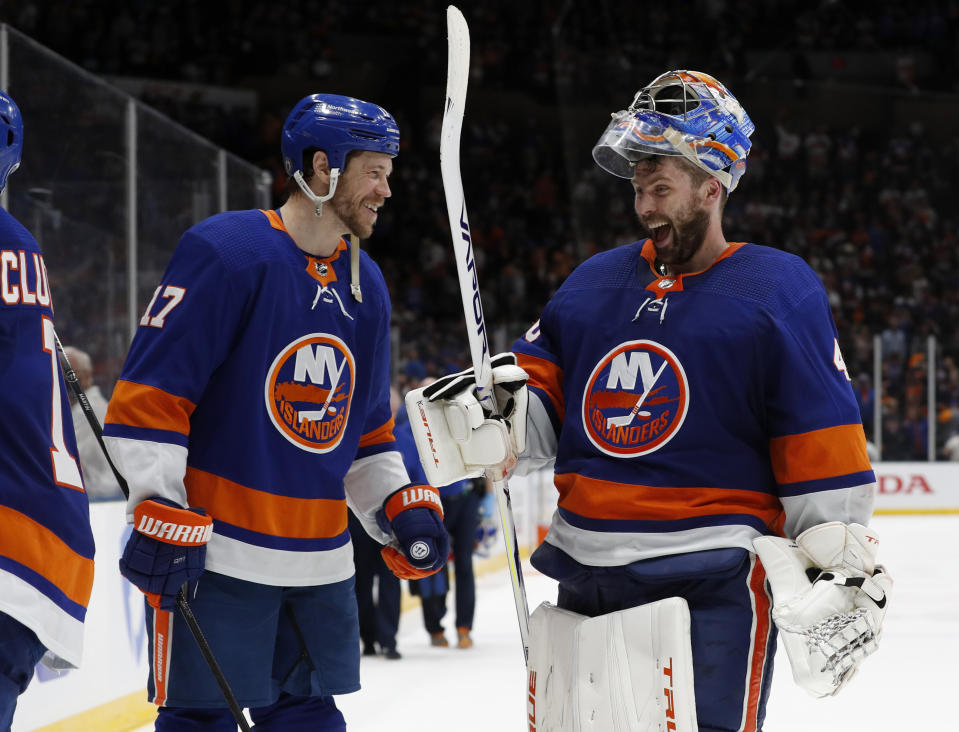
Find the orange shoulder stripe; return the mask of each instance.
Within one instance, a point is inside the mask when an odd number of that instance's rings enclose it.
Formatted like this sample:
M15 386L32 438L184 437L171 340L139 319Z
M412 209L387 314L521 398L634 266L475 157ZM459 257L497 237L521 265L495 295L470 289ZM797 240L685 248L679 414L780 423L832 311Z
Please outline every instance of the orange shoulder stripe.
M306 499L281 496L254 489L196 468L188 467L184 481L190 506L205 508L212 517L244 529L271 536L300 539L331 538L341 535L347 528L347 511L345 499Z
M166 430L186 435L190 433L190 417L196 405L186 398L177 396L156 387L119 379L116 384L109 404L105 422L135 427Z
M34 571L54 584L72 601L84 607L88 605L93 583L94 561L78 554L53 532L24 514L5 506L0 506L0 525L3 529L0 533L0 554Z
M384 443L394 441L394 419L391 417L384 425L361 436L359 447L362 448Z
M287 232L285 225L276 211L259 209L268 219L271 227L280 231Z
M771 439L769 447L771 462L777 483L785 484L836 477L871 470L870 462L867 455L865 435L861 424L851 424L832 427L799 434L783 436Z
M758 517L771 529L780 524L783 508L777 497L771 494L755 491L701 487L661 487L625 484L588 477L573 473L555 475L555 484L559 492L559 506L584 517L599 519L650 520L664 521L727 514L748 514Z
M563 380L563 371L557 365L546 359L522 353L516 353L517 364L527 372L530 376L528 384L544 391L548 396L560 420L564 420L565 408L562 386Z

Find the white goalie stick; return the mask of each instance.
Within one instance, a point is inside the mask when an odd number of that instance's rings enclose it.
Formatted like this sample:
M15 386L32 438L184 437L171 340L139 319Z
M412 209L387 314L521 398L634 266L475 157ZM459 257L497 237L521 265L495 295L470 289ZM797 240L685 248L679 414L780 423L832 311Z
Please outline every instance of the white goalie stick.
M442 125L440 148L441 170L474 372L478 399L484 410L498 415L492 383L492 372L484 318L460 169L460 141L468 81L470 48L469 30L465 18L457 8L451 5L447 9L448 41L448 67L446 103ZM486 475L493 485L506 547L506 554L525 659L528 664L529 644L529 612L507 479L503 469L488 469Z
M176 599L176 604L210 670L214 677L234 718L242 732L252 732L243 712L188 603L184 586L179 589ZM65 381L73 392L92 430L125 498L129 498L129 488L127 482L114 463L104 443L102 428L85 393L81 387L76 373L73 369L57 334L53 333L63 368Z

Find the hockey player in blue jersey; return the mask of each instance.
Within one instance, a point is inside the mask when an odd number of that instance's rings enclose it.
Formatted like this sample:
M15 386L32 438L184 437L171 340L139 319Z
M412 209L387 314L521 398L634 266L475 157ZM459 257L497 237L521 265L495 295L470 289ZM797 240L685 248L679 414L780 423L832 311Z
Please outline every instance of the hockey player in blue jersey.
M83 624L93 582L94 544L66 388L58 357L51 291L42 255L34 237L5 210L0 207L0 382L4 385L0 392L0 729L9 730L19 695L26 689L38 660L57 668L79 665L82 653ZM23 125L19 109L11 97L0 90L0 192L20 163L23 144Z
M261 730L344 730L346 725L332 697L359 689L359 642L352 547L347 526L347 502L369 533L385 545L382 556L398 577L418 579L440 569L450 551L438 494L430 486L411 484L394 443L389 393L389 298L381 271L359 248L359 238L368 237L390 192L389 178L400 141L394 117L377 105L344 96L317 94L302 99L291 112L282 130L283 163L292 179L290 197L279 209L226 212L203 221L185 232L144 314L109 405L104 434L130 485L129 514L135 529L120 560L121 573L147 594L151 669L147 693L159 707L156 730L234 730L236 725L194 642L173 609L178 587L190 582L189 602L233 691Z
M765 246L727 241L722 228L722 208L745 171L754 124L734 96L715 78L700 72L671 70L640 90L628 108L616 113L592 153L601 168L631 182L643 240L592 257L573 273L542 311L541 317L492 372L510 429L507 443L490 448L490 436L507 434L483 415L463 376L427 387L422 396L447 416L429 421L431 442L417 441L428 479L433 465L460 461L468 468L495 463L511 451L521 472L552 464L559 498L548 536L530 559L536 568L559 582L558 607L593 619L677 597L686 605L692 679L669 678L665 698L629 711L671 729L697 728L702 732L762 730L778 627L798 683L817 697L838 692L877 644L891 581L874 560L879 538L869 528L875 485L859 415L823 284L798 257ZM687 718L670 716L681 705L691 706ZM570 722L537 730L580 729ZM542 651L532 633L530 660ZM661 665L652 686L664 689ZM520 386L528 375L528 398Z

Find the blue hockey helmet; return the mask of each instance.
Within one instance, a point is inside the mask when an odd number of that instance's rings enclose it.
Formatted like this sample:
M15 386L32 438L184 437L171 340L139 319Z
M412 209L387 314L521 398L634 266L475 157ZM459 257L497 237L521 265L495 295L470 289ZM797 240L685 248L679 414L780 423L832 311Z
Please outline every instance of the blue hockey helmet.
M714 77L699 71L679 70L664 73L637 92L629 108L612 115L612 120L592 151L593 158L599 166L618 177L631 178L636 161L651 155L680 155L719 180L729 193L733 191L746 168L746 158L751 146L750 137L756 127L735 97Z
M380 106L350 97L328 94L313 94L302 99L291 111L283 127L281 146L286 173L291 176L302 169L303 154L307 149L316 148L325 152L331 169L343 169L347 153L354 150L367 150L395 156L399 151L399 130L393 116Z
M290 113L283 127L281 143L285 170L296 182L303 193L314 203L316 216L322 215L322 205L333 197L339 176L345 166L347 153L356 150L366 150L384 153L393 157L399 153L399 129L392 115L380 106L350 97L328 94L314 94L301 99ZM330 184L328 194L318 197L306 183L302 169L304 152L313 148L323 150L327 156L330 168Z
M0 192L4 189L8 176L18 168L21 160L23 141L23 125L19 109L11 97L4 91L0 90Z

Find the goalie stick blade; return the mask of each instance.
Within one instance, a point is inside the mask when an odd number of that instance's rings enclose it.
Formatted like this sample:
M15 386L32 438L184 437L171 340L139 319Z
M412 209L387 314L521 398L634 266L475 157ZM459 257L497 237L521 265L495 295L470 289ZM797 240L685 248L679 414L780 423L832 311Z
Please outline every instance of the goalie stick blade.
M448 64L446 98L441 131L440 155L443 181L449 210L458 212L463 206L463 192L460 177L460 163L459 158L461 131L464 114L469 72L470 42L468 26L462 13L454 6L448 6L447 11L448 39ZM452 231L455 237L458 227Z
M470 51L470 39L468 25L461 11L453 5L447 7L448 46L447 106L446 111L448 115L451 108L458 111L459 121L461 122L464 110L468 82ZM459 124L457 124L457 141L459 134Z

